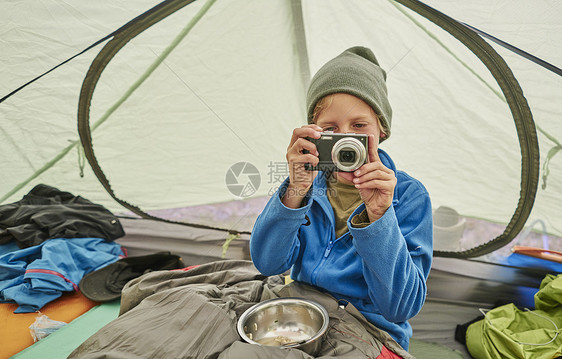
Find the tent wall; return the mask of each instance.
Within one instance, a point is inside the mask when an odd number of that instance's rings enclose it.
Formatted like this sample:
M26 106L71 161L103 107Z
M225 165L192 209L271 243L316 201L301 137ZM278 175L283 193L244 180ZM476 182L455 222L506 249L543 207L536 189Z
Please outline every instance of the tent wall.
M349 46L362 45L372 48L388 74L389 97L393 106L393 136L381 146L391 154L398 166L421 180L429 190L434 206L446 205L456 208L461 214L500 223L508 222L517 204L521 174L521 158L513 119L494 79L478 59L460 43L433 24L395 2L386 0L360 1L302 1L302 15L306 48L295 28L294 4L286 1L217 1L166 59L108 119L92 132L94 151L118 196L149 211L241 199L229 192L224 179L229 167L238 162L250 162L261 174L261 185L253 197L270 195L287 173L285 152L292 129L305 123L303 78ZM81 178L76 128L76 109L83 78L102 43L0 103L1 203L16 201L37 183L46 183L82 195L115 211L123 210L106 194L86 164ZM146 0L130 2L100 0L94 3L45 1L40 4L25 1L3 4L0 16L3 38L0 44L0 97L5 95L27 81L68 58L159 2ZM458 20L477 27L562 68L561 5L553 0L531 5L524 1L469 2L432 0L426 3ZM90 120L93 125L133 86L206 2L196 1L131 40L111 61L100 78L91 105ZM537 123L541 157L541 174L546 174L547 155L562 142L562 78L530 61L492 43L509 65L520 83ZM562 236L562 158L558 155L551 156L545 188L539 190L530 220L542 219L550 233ZM47 165L68 149L68 153L51 166ZM311 69L301 68L305 57Z
M225 186L225 174L230 166L241 161L249 161L262 171L272 164L284 162L284 152L277 149L286 148L289 132L301 123L304 93L299 67L300 60L293 52L293 22L290 4L283 2L217 2L164 63L92 134L97 158L118 195L149 209L169 208L236 199ZM82 81L95 52L89 52L35 83L3 103L0 116L9 120L3 126L5 153L12 153L16 145L19 158L8 157L4 168L17 167L2 180L2 193L7 193L52 160L76 138L76 107ZM90 115L92 125L135 83L201 7L204 2L196 2L150 28L134 39L113 59L103 73L93 98ZM91 172L86 168L84 178L79 177L76 151L74 147L64 158L3 202L16 200L38 182L55 184L70 191L76 191L115 210L121 208L102 192ZM60 32L66 32L67 18L62 14L57 19ZM25 106L40 95L44 95L31 110ZM257 194L265 195L270 190L264 182ZM13 64L12 73L25 67L20 64ZM36 74L45 70L41 67L35 67ZM119 18L113 28L123 21Z

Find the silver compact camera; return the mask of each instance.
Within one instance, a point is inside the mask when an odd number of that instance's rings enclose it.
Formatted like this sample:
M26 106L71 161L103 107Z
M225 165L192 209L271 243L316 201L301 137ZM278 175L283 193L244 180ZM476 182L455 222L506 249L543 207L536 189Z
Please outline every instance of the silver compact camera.
M307 139L315 144L319 155L319 162L316 167L306 163L305 168L308 170L314 170L336 172L352 172L358 169L364 164L368 162L368 135L364 134L344 133L335 133L327 131L321 133L321 137L318 139L307 137Z

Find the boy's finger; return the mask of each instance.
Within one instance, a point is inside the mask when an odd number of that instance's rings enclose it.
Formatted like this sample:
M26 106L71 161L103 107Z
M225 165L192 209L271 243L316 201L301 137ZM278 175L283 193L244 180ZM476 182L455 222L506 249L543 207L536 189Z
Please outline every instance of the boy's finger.
M381 162L380 158L378 154L377 147L375 144L375 138L373 134L369 134L368 141L369 161L372 162Z
M288 148L292 147L295 142L300 138L310 137L315 138L320 138L320 136L321 128L316 125L307 125L299 128L295 128L292 133L291 139Z

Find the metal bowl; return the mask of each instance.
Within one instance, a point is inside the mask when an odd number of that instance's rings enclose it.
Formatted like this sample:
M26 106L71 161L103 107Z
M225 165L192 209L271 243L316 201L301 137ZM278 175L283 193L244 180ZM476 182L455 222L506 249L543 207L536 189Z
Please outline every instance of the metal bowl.
M240 336L248 343L266 346L273 346L281 348L297 348L313 355L318 351L321 345L321 339L327 330L329 321L328 311L319 304L311 300L299 298L275 298L257 304L246 310L238 320L237 329Z

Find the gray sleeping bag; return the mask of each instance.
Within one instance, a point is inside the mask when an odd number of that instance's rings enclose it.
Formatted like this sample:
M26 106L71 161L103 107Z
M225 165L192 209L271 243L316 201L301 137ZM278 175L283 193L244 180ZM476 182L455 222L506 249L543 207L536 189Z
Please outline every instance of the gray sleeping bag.
M106 325L84 342L70 354L69 358L91 359L96 358L116 359L151 358L296 358L314 358L301 350L259 346L243 342L237 332L236 326L239 316L248 308L261 301L278 297L302 297L314 300L326 308L330 316L329 328L324 338L317 358L377 358L383 346L404 358L414 358L385 332L371 325L351 303L344 306L331 296L305 284L295 282L285 285L282 276L266 277L260 274L250 261L229 260L204 264L188 270L178 270L151 272L130 281L123 290L119 317Z

